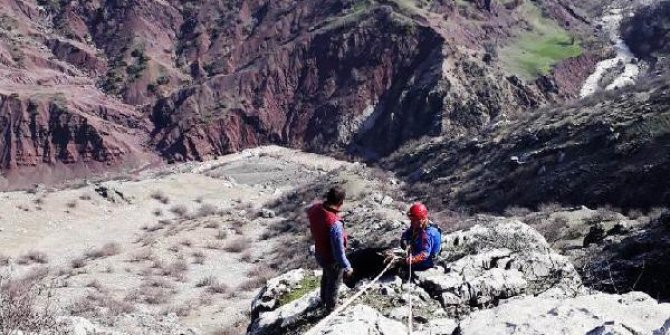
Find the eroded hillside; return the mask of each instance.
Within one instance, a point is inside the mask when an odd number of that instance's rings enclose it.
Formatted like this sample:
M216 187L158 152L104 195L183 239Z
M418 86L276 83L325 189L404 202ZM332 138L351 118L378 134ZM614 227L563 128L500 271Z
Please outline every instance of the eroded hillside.
M0 12L3 139L2 167L7 187L80 176L91 171L128 169L161 156L167 161L204 160L252 146L271 143L328 153L348 152L370 158L388 154L409 139L427 135L476 134L493 121L510 119L540 105L573 97L597 60L607 53L590 20L592 4L564 0L530 1L424 1L330 0L318 2L282 1L41 1L3 0Z

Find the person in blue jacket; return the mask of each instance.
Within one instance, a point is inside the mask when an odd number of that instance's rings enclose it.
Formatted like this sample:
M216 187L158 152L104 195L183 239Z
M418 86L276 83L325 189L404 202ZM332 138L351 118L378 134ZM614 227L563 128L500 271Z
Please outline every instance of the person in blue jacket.
M430 222L426 206L421 203L415 203L410 208L408 215L412 226L403 232L401 239L401 247L406 250L409 246L409 252L407 256L402 262L406 265L411 264L412 271L422 271L433 267L435 258L438 256L441 250L441 233L440 228Z

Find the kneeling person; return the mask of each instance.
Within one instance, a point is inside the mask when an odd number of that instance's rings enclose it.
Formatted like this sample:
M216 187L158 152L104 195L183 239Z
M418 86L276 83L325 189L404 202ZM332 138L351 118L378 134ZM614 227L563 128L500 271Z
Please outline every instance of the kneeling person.
M404 261L406 265L411 265L412 271L422 271L433 267L435 258L439 255L441 248L441 233L440 228L432 224L428 218L428 212L426 206L420 203L415 203L410 208L408 215L411 221L411 226L402 234L401 241L401 247L406 250L409 246L409 253Z

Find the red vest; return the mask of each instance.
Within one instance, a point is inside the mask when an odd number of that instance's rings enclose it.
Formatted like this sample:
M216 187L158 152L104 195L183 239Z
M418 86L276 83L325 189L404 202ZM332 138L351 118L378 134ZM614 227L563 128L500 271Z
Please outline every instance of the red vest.
M307 212L310 224L310 228L315 244L315 253L326 263L331 263L335 261L332 252L330 238L330 230L336 222L341 220L339 216L334 212L325 208L322 203L317 203L310 208ZM347 235L343 228L344 247L347 247Z

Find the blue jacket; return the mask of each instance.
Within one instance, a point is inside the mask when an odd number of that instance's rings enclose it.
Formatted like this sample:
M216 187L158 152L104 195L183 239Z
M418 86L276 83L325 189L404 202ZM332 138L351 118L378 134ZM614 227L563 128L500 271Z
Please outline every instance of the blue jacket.
M333 257L341 269L347 270L352 268L350 262L346 256L345 252L344 239L344 230L342 221L337 221L332 227L329 232L330 242ZM317 261L322 268L328 265L316 254Z
M434 266L434 258L440 253L440 245L441 233L437 227L431 224L425 229L418 229L414 232L411 227L404 231L400 240L404 248L407 244L411 246L411 256L409 260L414 270L425 270Z

